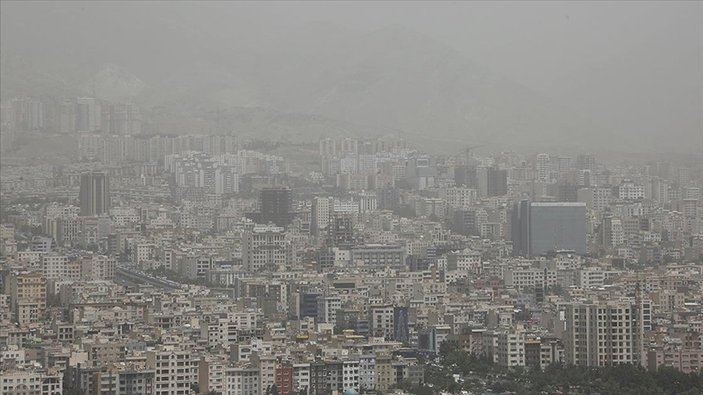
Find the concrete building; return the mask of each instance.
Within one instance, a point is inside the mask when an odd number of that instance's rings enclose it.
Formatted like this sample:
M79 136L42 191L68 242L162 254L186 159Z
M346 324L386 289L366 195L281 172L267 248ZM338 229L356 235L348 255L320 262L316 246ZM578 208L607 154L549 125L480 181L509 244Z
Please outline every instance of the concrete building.
M535 167L535 171L536 181L545 183L550 181L550 173L551 169L550 158L548 154L538 154L536 158Z
M330 218L334 211L334 199L330 197L316 197L312 199L311 210L311 234L318 237L326 232L330 223Z
M374 266L381 267L385 266L396 267L403 267L405 264L405 250L403 246L395 245L371 244L362 245L351 247L351 259L353 263L359 262L366 266Z
M651 318L651 313L647 313L648 308L627 302L614 302L610 303L573 303L566 306L565 315L566 330L564 335L565 361L570 364L589 366L607 366L626 363L633 363L637 364L642 362L642 348L641 337L645 328L649 326L648 322Z
M477 172L478 180L478 189L480 197L488 197L503 196L507 194L507 170L501 169L494 167L480 167Z
M498 334L497 339L497 351L496 356L498 365L506 367L521 366L525 366L525 333L521 330L514 331L503 331Z
M284 267L289 263L289 256L283 228L271 225L257 225L251 230L245 232L242 241L242 258L244 267L251 272L257 272L263 270L272 270Z
M81 175L80 184L80 207L82 216L96 216L109 213L111 206L110 184L108 175L103 172L91 172Z
M531 202L523 200L513 208L512 227L513 251L515 255L530 256L537 256L561 250L568 250L578 254L586 254L586 235L587 231L586 220L586 203L546 202Z
M223 395L261 395L262 393L260 388L259 369L251 367L228 367L225 371L225 387Z
M14 319L21 327L30 324L40 323L43 319L46 308L46 298L47 294L46 285L46 279L42 274L34 272L18 272L10 274L8 282L8 293L10 297L10 306L13 313Z
M394 306L390 304L383 305L369 306L369 312L370 334L375 337L382 337L387 340L393 340L395 335L394 324Z
M290 188L286 187L270 187L261 189L259 197L259 212L248 215L255 221L260 224L275 224L276 226L285 227L291 223L294 215L292 211L292 193Z
M646 366L649 371L655 371L664 366L676 369L684 373L690 373L694 374L700 372L703 367L703 350L687 348L679 349L661 349L649 350L646 354Z
M191 393L191 384L198 383L198 372L199 362L197 356L190 351L182 348L171 345L161 345L157 349L146 352L146 366L150 369L155 370L155 382L154 395L187 395Z
M0 377L1 381L0 386L0 394L5 395L17 394L30 395L58 395L63 394L63 377L61 373L55 370L40 369L38 370L11 370L3 371Z
M318 306L317 309L317 323L327 323L336 324L337 320L337 312L342 306L341 298L338 296L324 296L317 299Z

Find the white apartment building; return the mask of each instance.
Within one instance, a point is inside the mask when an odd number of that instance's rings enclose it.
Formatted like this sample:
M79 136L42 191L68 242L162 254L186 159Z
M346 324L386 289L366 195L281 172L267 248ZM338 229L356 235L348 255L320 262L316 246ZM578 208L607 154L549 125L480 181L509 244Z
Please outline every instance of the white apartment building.
M329 225L331 212L333 211L334 201L331 197L316 197L312 199L311 214L311 226L313 233L318 234L326 229Z
M370 306L369 309L370 320L369 325L370 335L377 337L382 337L388 340L394 339L394 306L389 304L382 305Z
M645 198L645 189L643 185L637 184L631 181L625 180L618 187L618 195L619 199L628 200L637 200Z
M114 257L102 255L94 255L89 257L85 257L82 259L81 278L85 280L92 281L110 280L114 279L116 270L116 260Z
M376 379L376 360L374 354L365 354L360 357L359 362L359 386L366 389L370 390L375 389Z
M477 192L475 189L463 187L450 187L448 188L444 188L440 190L440 197L446 200L448 206L454 208L467 208L471 206L473 202L475 202L477 198Z
M201 327L201 337L206 340L207 340L208 346L213 347L220 345L224 347L228 347L231 345L238 343L239 326L236 323L228 319L220 319L216 322L207 324L202 322Z
M481 255L479 252L466 249L464 250L451 252L447 254L447 270L455 270L468 273L480 274L481 266Z
M227 368L227 361L223 358L214 358L210 356L201 358L198 371L199 373L199 388L200 392L206 394L210 392L216 392L221 394L225 392L226 385L225 372Z
M588 210L602 211L609 206L612 194L612 190L610 188L600 187L592 187L588 188L580 188L577 192L577 200L580 202L586 203Z
M342 384L343 388L347 389L348 388L359 389L360 371L360 361L357 359L346 359L343 361L342 374Z
M310 384L310 367L309 363L297 363L293 365L293 390L297 393L303 389L307 389L309 394Z
M361 192L356 196L357 202L358 200L359 212L362 213L373 212L377 210L377 198L375 193L367 192Z
M179 349L171 345L164 345L154 350L146 351L146 363L149 368L155 370L155 390L154 395L189 395L191 392L190 384L198 382L198 373L199 361L196 355L190 350Z
M565 356L566 362L570 364L589 366L607 366L625 363L638 363L641 356L641 327L636 322L636 306L628 302L614 302L610 303L575 303L567 305L565 310L566 330L564 334ZM646 317L641 317L641 321Z
M132 262L136 267L140 267L147 261L153 259L154 255L155 245L151 243L145 242L135 242L132 247Z
M318 323L327 323L336 324L336 318L337 310L341 309L342 305L340 296L327 296L318 298Z
M47 253L42 256L42 262L43 274L47 279L64 280L80 280L80 262L76 261L77 260L72 261L65 255Z
M271 270L287 266L289 255L286 246L285 233L283 228L270 225L256 225L252 230L245 232L242 242L242 253L243 265L246 270L253 272L258 272L264 270Z
M251 355L250 359L253 365L257 367L259 371L259 387L261 392L265 392L269 388L275 385L277 358L273 355L266 355L256 352Z
M497 339L496 356L498 365L507 367L518 366L525 366L525 334L521 331L505 331L498 333Z
M503 277L506 287L512 287L516 289L521 290L528 288L533 288L538 285L545 287L555 285L557 282L557 274L555 270L544 268L516 268L504 270Z
M609 278L616 275L620 273L619 271L605 270L598 268L584 268L577 271L576 280L576 285L581 288L591 288L602 287Z
M535 172L536 180L540 182L548 182L550 178L550 171L551 167L549 154L538 154L536 159L535 168Z

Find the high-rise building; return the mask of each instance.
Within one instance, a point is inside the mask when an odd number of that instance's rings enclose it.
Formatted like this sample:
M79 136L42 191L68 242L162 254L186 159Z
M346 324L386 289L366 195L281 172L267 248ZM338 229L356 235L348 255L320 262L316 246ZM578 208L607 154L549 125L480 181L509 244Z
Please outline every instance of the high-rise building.
M612 192L612 188L600 187L590 187L586 188L581 188L577 190L577 201L585 203L589 210L601 211L608 207L610 203Z
M358 200L359 210L360 213L364 213L376 211L377 207L377 198L375 193L369 192L361 192L356 196L356 200Z
M698 226L698 199L692 198L686 198L681 201L681 211L683 215L684 223L684 231L695 234L699 231Z
M474 235L478 234L478 229L476 217L476 210L472 209L461 209L459 210L454 210L453 213L452 231L464 235Z
M111 203L109 182L109 178L107 174L103 172L89 172L81 175L80 189L80 193L79 197L82 216L95 216L108 213L111 207Z
M398 188L387 187L377 190L378 202L378 208L381 210L393 210L397 208L400 204L400 193Z
M317 311L317 323L329 323L336 324L337 316L337 311L341 309L342 305L341 298L338 296L324 296L317 299L318 304Z
M328 158L335 157L337 152L336 147L336 141L331 138L324 138L319 141L319 153L322 158Z
M578 189L577 185L566 182L558 182L558 183L550 185L548 189L549 191L551 188L550 196L556 196L557 201L564 202L574 202L578 201L577 193Z
M595 170L595 156L591 154L581 154L577 156L576 165L577 169L582 170Z
M331 216L328 228L328 235L331 245L339 247L349 247L355 244L355 239L353 221L352 215L347 213L343 213L335 213Z
M395 306L394 309L393 325L394 327L394 336L393 340L403 342L408 342L409 338L408 307L402 306Z
M41 322L46 308L46 279L42 274L35 272L21 272L10 274L8 284L8 292L10 299L10 305L16 322L21 326L28 324Z
M525 334L522 330L510 331L501 331L497 333L496 340L497 345L495 355L498 365L507 367L516 366L525 366L525 356L524 352L525 344Z
M286 246L285 233L283 228L270 225L256 225L252 230L245 232L242 242L242 254L243 264L246 269L252 272L257 272L263 270L275 270L286 266L289 261L289 257L288 250Z
M340 150L342 155L351 154L355 155L359 153L359 140L352 138L344 138L340 144Z
M75 112L76 116L75 125L77 131L82 132L91 132L100 130L101 126L101 106L97 99L86 97L76 98L76 103Z
M316 236L319 236L322 232L326 231L329 224L334 202L332 198L328 197L316 197L312 199L311 214L311 233Z
M388 340L393 340L394 336L394 320L395 316L394 311L394 306L390 304L386 304L382 305L378 305L370 306L369 311L369 322L371 334L376 337L382 337Z
M406 167L406 178L414 187L420 190L423 190L428 188L434 186L437 174L437 170L432 159L433 158L428 155L423 154L409 158Z
M9 122L5 122L3 119L0 123L0 153L10 152L15 144L16 132L11 126Z
M535 168L535 172L536 180L540 182L548 182L550 177L550 158L548 154L538 154L536 159Z
M477 174L477 170L475 166L467 165L459 165L454 167L454 178L456 186L463 186L471 188L478 188Z
M108 134L135 135L141 133L141 116L139 107L133 104L125 103L104 104L101 109L101 115L100 119L101 125L101 131Z
M146 366L150 369L155 370L156 394L185 394L190 393L192 384L198 383L198 371L199 363L197 355L189 350L170 344L168 345L161 345L157 348L146 352Z
M507 170L499 169L496 167L482 167L478 169L478 179L479 195L482 197L502 196L507 194Z
M286 227L291 223L294 215L291 210L292 208L292 194L290 188L286 187L270 187L261 190L259 199L260 211L249 215L255 222L262 224L267 224L272 223L277 226Z
M624 180L618 187L618 195L619 199L628 200L640 200L645 198L645 190L644 186L636 183L629 180Z
M299 315L298 313L299 318L306 317L311 317L316 318L318 315L318 299L322 298L321 292L317 290L305 290L300 292L299 299Z
M45 107L43 102L33 98L15 98L10 103L11 108L10 119L8 120L3 119L3 122L7 121L11 124L12 128L21 131L33 131L45 129Z
M72 133L76 131L76 103L71 100L64 100L56 104L57 109L56 120L56 128L59 133Z
M515 255L536 256L560 250L570 250L577 254L583 254L587 253L586 242L586 204L578 202L531 202L524 200L514 206L512 217L512 230L513 250Z
M651 302L645 301L634 303L627 301L621 302L597 303L574 303L566 306L565 317L566 330L564 334L565 356L566 362L570 364L588 366L607 366L626 363L640 363L642 356L642 336L644 331L651 328Z

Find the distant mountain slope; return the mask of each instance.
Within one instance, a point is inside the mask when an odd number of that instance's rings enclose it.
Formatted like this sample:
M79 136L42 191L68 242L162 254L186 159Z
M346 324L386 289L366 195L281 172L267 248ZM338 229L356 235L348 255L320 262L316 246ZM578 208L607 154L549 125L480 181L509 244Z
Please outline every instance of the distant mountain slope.
M153 25L153 15L125 15L125 9L115 6L108 16L91 8L51 6L51 12L27 13L9 21L2 19L2 98L25 93L97 94L108 99L132 98L147 108L155 107L165 110L161 112L209 119L203 130L212 129L214 110L229 111L229 123L264 133L314 138L328 130L359 130L362 134L399 132L421 139L444 141L448 144L478 143L507 148L568 145L573 146L594 144L596 128L581 114L572 112L526 88L483 69L454 50L415 32L395 26L368 33L358 32L323 23L309 25L263 37L230 31L219 25L196 24L164 7L158 8L158 26ZM33 31L39 25L53 32L46 37ZM24 33L22 45L17 45L11 38ZM102 32L88 34L98 24ZM183 124L199 124L191 119Z
M348 40L343 47L326 48L322 45L316 47L316 51L329 54L325 58L335 60L319 66L313 62L303 67L310 70L298 84L278 93L278 97L286 98L286 105L297 111L317 113L333 118L375 126L402 130L414 135L429 135L475 142L517 145L574 144L586 144L590 140L583 138L590 126L582 117L565 109L530 90L481 68L454 51L423 36L399 27L391 27Z

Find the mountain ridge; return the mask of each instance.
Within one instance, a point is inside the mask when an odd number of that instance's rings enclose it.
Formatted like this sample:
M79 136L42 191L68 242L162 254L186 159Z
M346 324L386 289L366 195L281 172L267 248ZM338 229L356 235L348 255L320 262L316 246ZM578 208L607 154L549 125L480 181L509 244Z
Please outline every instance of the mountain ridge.
M31 84L40 87L53 81L52 95L63 88L69 94L91 94L88 82L102 75L101 97L132 100L147 108L169 108L174 111L188 110L196 118L214 109L267 108L281 114L307 114L384 134L391 130L419 140L431 136L448 141L463 141L510 148L555 144L588 146L594 141L592 133L599 129L587 118L523 86L486 70L457 51L411 29L395 25L367 32L339 28L332 24L304 25L293 30L261 39L218 35L204 26L184 26L182 19L166 14L162 16L167 31L134 43L146 28L146 21L137 22L133 32L121 29L122 37L109 37L103 45L115 51L93 51L81 50L99 45L89 37L82 37L74 43L69 39L82 30L76 25L66 37L66 57L53 51L51 65L45 65L46 56L27 49L7 48L2 53L18 61L3 61L3 98L16 94L34 94ZM32 63L31 78L23 77L22 63ZM305 124L295 134L305 136ZM148 47L160 45L162 50L150 51ZM59 16L66 11L57 9Z

